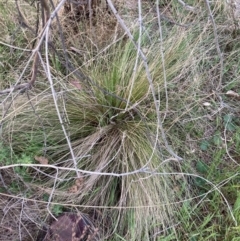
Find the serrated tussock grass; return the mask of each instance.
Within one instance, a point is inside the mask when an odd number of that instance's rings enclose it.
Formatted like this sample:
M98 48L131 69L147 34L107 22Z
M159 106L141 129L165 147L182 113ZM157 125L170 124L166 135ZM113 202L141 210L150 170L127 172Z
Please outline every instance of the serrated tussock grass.
M68 190L77 173L59 169L58 176L61 180L55 180L42 174L46 189L50 191L55 181L54 201L67 203L72 202L76 204L101 207L102 218L106 220L111 216L112 222L104 230L104 235L119 235L127 240L153 240L157 236L154 234L174 224L174 213L178 207L173 204L177 196L181 195L176 187L184 184L184 178L179 182L170 175L157 175L151 172L164 173L173 171L176 165L170 161L162 163L169 155L159 134L156 111L165 110L166 104L164 82L180 74L190 61L191 55L186 53L187 39L186 34L180 31L178 40L169 38L165 43L165 64L168 68L163 68L159 41L149 44L146 37L141 40L146 56L148 67L152 77L152 85L156 91L154 94L158 101L162 100L160 109L156 110L153 101L153 94L150 89L143 60L139 57L133 44L127 41L117 44L86 66L82 66L80 70L88 77L88 82L76 79L79 84L77 88L70 84L58 81L62 89L56 96L61 113L79 169L95 172L99 174L82 175L84 181L80 192L70 194ZM36 112L31 111L30 100L18 107L5 118L5 128L11 130L12 149L17 153L23 152L30 143L41 143L44 147L37 150L35 155L40 155L41 149L47 153L49 163L66 167L75 167L59 121L53 101L47 90L41 94L31 97ZM109 175L101 175L98 173L114 173L118 174L131 172L140 171L130 175L117 177ZM146 168L150 173L143 173L142 168ZM47 170L48 174L54 174L54 170ZM164 70L166 75L164 80Z

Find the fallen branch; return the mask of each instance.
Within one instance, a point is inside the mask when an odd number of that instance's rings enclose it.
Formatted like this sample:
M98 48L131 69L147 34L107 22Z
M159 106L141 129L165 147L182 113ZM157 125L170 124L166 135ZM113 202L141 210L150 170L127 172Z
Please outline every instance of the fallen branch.
M23 84L19 84L14 86L10 88L5 89L0 91L0 95L11 93L12 93L18 90L22 90L20 91L22 92L29 88L29 83L25 83Z

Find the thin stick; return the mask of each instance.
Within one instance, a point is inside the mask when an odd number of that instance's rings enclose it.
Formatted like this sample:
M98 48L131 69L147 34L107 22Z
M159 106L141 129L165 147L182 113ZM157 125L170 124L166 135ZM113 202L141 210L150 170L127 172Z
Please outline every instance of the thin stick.
M163 72L164 82L165 93L166 101L166 110L163 119L163 123L165 119L168 111L168 96L167 83L166 70L165 65L165 61L163 45L163 38L161 22L161 18L160 11L158 5L159 7L159 0L157 0L156 5L157 14L158 20L159 30L160 44L160 48L162 63ZM160 99L159 100L160 102Z
M56 169L56 170L58 174L58 170L65 170L78 172L86 174L107 176L111 176L120 177L143 173L141 174L155 175L168 176L183 175L183 176L199 178L207 183L211 186L213 187L212 190L216 190L222 197L227 206L231 216L237 227L237 222L232 212L232 210L227 200L224 195L221 191L218 186L213 183L205 178L196 174L187 173L181 172L157 172L148 168L140 169L131 172L121 173L114 173L94 172L89 171L73 168L63 167L52 165L31 164L11 164L13 165L9 165L0 167L0 170L5 169L22 166L23 167L46 167ZM239 174L235 174L235 176L237 175Z
M193 7L187 4L183 1L181 0L177 0L185 9L191 11L195 13L196 11L197 10Z
M125 110L126 111L127 111L130 100L132 93L133 88L135 80L136 72L137 72L137 68L139 60L141 47L142 35L142 11L141 0L138 0L138 11L139 15L138 19L139 25L139 35L137 49L137 54L134 67L133 70L133 76L131 82L129 94L126 105Z
M215 42L218 55L220 59L220 77L218 85L216 89L218 90L221 86L222 85L223 71L223 55L220 49L220 45L219 44L217 30L214 18L211 10L210 5L208 0L205 0L206 5L208 10L210 19L212 23L214 35Z
M47 209L50 215L56 220L58 220L56 218L52 213L50 209L51 200L52 200L56 185L57 181L58 177L57 179L58 175L58 170L55 171L57 171L55 176L53 188L52 189L48 199Z
M46 62L47 77L50 84L51 91L58 117L60 123L66 140L68 144L69 149L71 154L72 159L76 172L77 177L80 177L80 173L77 170L77 163L74 152L72 148L71 142L66 130L58 105L56 97L56 91L55 91L51 73L48 55L48 46L49 32L52 19L54 18L57 12L60 8L61 5L65 3L66 0L62 0L53 12L50 18L46 24L45 35L46 40L45 44Z
M95 171L90 171L77 168L66 167L62 167L48 164L11 164L13 165L0 166L0 170L17 167L37 167L37 168L41 167L50 168L58 170L70 171L74 171L79 173L79 177L80 176L82 175L80 174L93 175L112 176L119 177L131 175L144 172L149 169L147 167L145 168L138 169L131 172L119 173L110 173Z

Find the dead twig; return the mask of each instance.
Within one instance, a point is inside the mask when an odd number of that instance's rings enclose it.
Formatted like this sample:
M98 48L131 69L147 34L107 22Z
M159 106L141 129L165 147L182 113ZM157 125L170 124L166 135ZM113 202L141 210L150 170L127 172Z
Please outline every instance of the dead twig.
M187 4L183 1L181 0L177 0L186 10L196 13L196 8L193 7Z
M22 27L27 28L33 33L34 33L34 31L32 27L30 27L26 18L22 12L19 5L18 0L15 0L16 7L18 12L18 19L19 23Z
M0 91L0 95L11 93L13 93L15 91L20 90L24 90L28 88L29 87L29 83L25 83L23 84L19 84L14 86L10 88L5 89Z
M214 18L211 10L210 5L208 0L205 0L205 3L207 7L209 14L210 19L212 23L214 35L215 43L217 51L220 61L220 77L218 85L216 89L218 90L221 86L222 85L223 71L223 55L220 48L218 37L217 30Z

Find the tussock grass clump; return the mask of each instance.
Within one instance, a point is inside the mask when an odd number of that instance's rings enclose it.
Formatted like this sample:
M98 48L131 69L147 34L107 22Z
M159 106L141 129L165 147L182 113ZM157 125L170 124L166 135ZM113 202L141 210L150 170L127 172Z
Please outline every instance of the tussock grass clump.
M160 136L157 121L156 109L154 104L153 94L150 89L143 61L139 57L133 44L123 41L107 51L86 67L81 67L81 71L88 77L88 82L79 80L76 86L59 81L58 83L64 88L56 97L71 144L78 168L87 171L96 172L96 174L81 174L82 183L81 190L70 194L68 189L75 183L67 181L77 178L75 173L64 170L58 170L59 181L40 174L44 181L45 189L49 194L54 184L54 201L66 203L72 202L85 206L101 207L103 220L111 218L113 222L104 229L105 235L119 235L128 240L145 240L152 239L157 233L173 224L176 208L173 204L176 200L175 196L182 195L180 190L184 185L184 177L179 181L175 180L174 176L163 174L178 169L177 161L164 161L169 155ZM5 123L14 133L12 141L13 149L17 152L21 152L31 143L43 143L43 132L46 137L46 149L50 164L74 169L74 163L57 116L52 97L45 94L41 94L32 98L37 115L32 114L27 111L31 106L27 103L14 110L14 120ZM178 41L173 43L171 38L166 43L167 49L165 63L170 67L165 70L163 68L161 56L158 50L159 46L157 41L149 45L143 38L143 44L146 54L149 70L152 75L152 86L156 89L155 98L164 100L164 71L167 79L172 78L181 72L190 57L185 54L186 40L182 32ZM27 145L21 144L23 133L33 138L25 139ZM39 128L38 121L42 122L43 129ZM55 172L49 170L47 173L53 175ZM111 173L105 176L100 173ZM39 155L40 147L35 155ZM160 108L166 108L163 104ZM124 173L132 173L125 176ZM36 183L32 186L36 187Z

